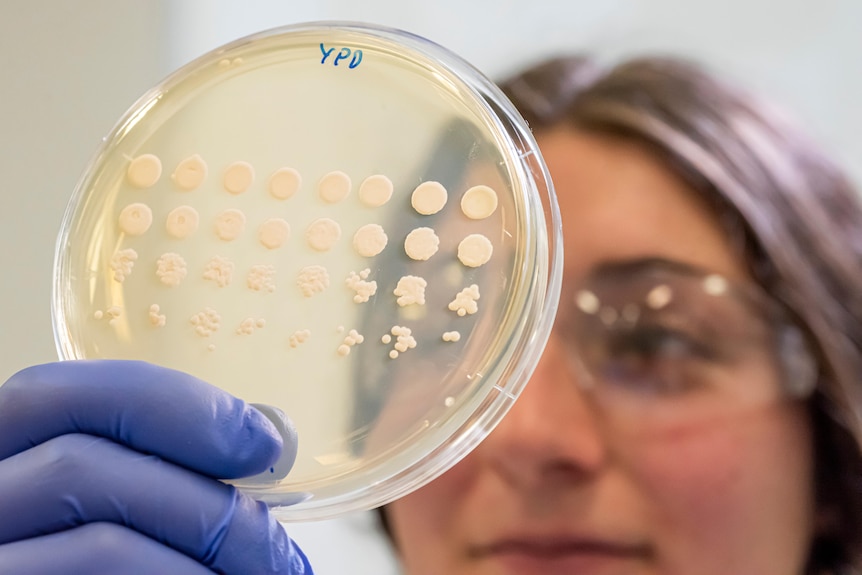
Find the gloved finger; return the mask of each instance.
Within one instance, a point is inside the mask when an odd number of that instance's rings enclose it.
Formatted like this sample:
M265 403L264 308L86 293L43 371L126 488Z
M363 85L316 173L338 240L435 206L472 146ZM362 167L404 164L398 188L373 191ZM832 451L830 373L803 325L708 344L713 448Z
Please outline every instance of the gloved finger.
M58 362L28 368L16 374L0 387L0 460L54 437L69 433L83 433L107 437L141 452L156 454L165 459L214 477L237 478L260 472L271 466L281 454L283 440L270 421L257 410L227 393L187 374L142 362L118 360L95 360ZM286 450L296 451L295 430L291 432Z
M127 575L212 575L212 571L188 557L138 533L118 525L106 523L94 523L59 533L22 541L0 545L0 564L5 572L21 575L67 575L71 574L106 575L122 574Z
M0 522L0 544L57 533L95 522L107 522L124 526L171 548L220 573L302 574L311 572L304 557L269 512L265 504L253 500L231 486L152 456L146 456L104 438L71 433L55 438L0 462L0 517L16 519Z

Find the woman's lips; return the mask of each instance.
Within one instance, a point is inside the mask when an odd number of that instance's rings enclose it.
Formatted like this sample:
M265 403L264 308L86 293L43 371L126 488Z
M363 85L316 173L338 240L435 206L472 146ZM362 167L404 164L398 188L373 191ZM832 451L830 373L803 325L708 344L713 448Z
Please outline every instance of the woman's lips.
M650 554L647 546L602 539L577 537L507 537L471 548L470 553L473 559L491 561L500 564L503 572L524 575L537 575L618 573L627 565L646 560Z

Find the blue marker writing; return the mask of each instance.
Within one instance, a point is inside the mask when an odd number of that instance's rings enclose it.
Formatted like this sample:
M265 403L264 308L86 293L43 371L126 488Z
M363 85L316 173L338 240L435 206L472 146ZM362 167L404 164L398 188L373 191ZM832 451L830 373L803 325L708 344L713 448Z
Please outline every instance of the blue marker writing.
M321 64L325 63L325 62L327 58L334 50L334 48L329 48L331 49L326 50L323 43L320 43L320 49L323 55L323 56L321 60Z
M349 58L351 58L347 64L349 69L353 69L359 66L362 61L363 53L361 49L350 50L352 49L347 47L342 47L331 62L334 66L338 66L340 62ZM319 45L322 56L320 63L325 64L330 55L335 51L334 47L326 49L324 43L320 43Z

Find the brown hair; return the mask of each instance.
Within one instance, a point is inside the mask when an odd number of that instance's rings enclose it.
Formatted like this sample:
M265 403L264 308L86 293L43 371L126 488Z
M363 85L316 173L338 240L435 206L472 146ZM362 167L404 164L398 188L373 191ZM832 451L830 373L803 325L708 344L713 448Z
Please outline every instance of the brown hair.
M815 428L818 500L822 524L810 555L809 573L857 571L862 568L862 210L856 193L845 174L785 118L744 92L724 84L694 64L675 59L645 58L625 62L605 71L581 56L550 59L500 84L536 133L562 126L632 138L649 147L714 206L749 265L754 278L785 307L809 337L819 366L818 386L810 402Z

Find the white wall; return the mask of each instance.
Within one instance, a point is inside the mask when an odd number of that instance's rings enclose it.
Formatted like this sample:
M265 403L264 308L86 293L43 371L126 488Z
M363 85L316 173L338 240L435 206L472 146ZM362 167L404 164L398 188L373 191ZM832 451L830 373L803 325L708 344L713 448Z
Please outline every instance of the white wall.
M171 70L203 52L242 35L293 22L321 19L359 20L404 28L434 40L462 55L492 77L506 73L543 54L564 49L594 49L609 57L650 49L669 50L706 60L787 103L842 160L860 182L862 178L862 66L862 3L857 0L821 0L816 7L809 0L603 0L440 0L422 3L403 0L174 0L1 0L0 5L0 53L4 54L0 87L0 173L5 179L0 198L0 261L5 272L0 289L0 315L6 325L0 333L0 381L22 366L55 358L50 320L50 292L54 240L68 196L99 140L134 100ZM386 575L394 572L393 562L370 529L368 516L360 514L339 521L289 527L312 557L319 575Z
M44 0L3 0L0 4L0 45L2 77L0 84L0 173L4 178L0 196L0 260L4 272L0 290L0 317L5 325L0 332L0 382L16 370L29 364L56 359L49 313L54 244L64 208L78 178L101 139L130 104L166 72L163 45L157 40L163 33L165 16L160 3L102 0L71 2Z
M433 40L461 55L491 77L502 76L543 55L564 50L588 50L609 58L647 51L673 52L702 60L783 103L807 124L814 135L831 147L857 179L862 182L862 121L862 68L862 3L857 0L820 0L816 5L809 0L591 0L438 0L431 2L411 2L403 0L248 0L242 3L229 0L187 0L174 4L169 62L175 66L230 40L259 30L303 21L323 19L363 21L405 29Z

